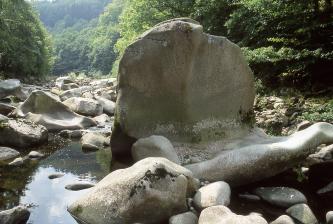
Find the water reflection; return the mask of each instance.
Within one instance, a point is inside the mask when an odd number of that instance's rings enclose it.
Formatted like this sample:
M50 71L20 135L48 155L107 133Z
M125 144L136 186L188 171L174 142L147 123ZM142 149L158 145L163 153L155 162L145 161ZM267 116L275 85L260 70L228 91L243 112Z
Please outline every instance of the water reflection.
M28 223L33 224L57 223L72 224L77 223L69 214L66 209L67 205L72 202L83 194L87 193L90 189L79 191L70 191L65 189L65 186L80 181L94 183L98 181L108 174L111 170L111 152L109 149L88 153L82 153L81 146L78 142L73 142L66 147L59 150L50 152L45 149L45 153L50 156L40 162L32 161L22 167L1 167L0 186L0 209L7 209L19 204L26 204L31 206L30 210L31 214ZM63 177L50 180L48 176L57 173L65 173Z

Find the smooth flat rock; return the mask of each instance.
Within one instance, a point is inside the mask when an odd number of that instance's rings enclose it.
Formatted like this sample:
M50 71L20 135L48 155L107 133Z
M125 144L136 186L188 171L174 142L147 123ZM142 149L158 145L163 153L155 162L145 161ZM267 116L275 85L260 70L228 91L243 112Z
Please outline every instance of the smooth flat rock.
M74 112L56 98L50 94L42 91L33 91L30 95L26 101L18 107L15 111L15 115L19 117L23 117L36 123L45 126L49 131L72 130L78 129L82 129L96 125L95 121L87 117L78 114Z
M20 155L21 154L17 151L11 148L5 147L0 147L0 161L2 161L12 159Z
M22 224L27 222L29 218L30 214L30 213L26 207L22 206L18 206L8 210L0 211L0 223L3 224Z
M73 191L77 191L86 189L91 188L95 186L95 184L89 183L83 183L79 182L77 183L69 184L65 186L65 189Z
M196 224L198 223L198 219L197 215L196 215L192 212L185 212L187 213L183 213L170 217L169 222L169 224Z
M107 176L102 180L85 195L81 197L67 208L74 218L76 218L83 221L81 222L100 224L100 223L117 224L146 223L161 223L168 220L172 216L187 211L187 206L186 199L192 196L198 187L198 180L194 179L191 172L184 168L164 158L147 158L136 163L129 168L116 170Z
M194 205L198 210L202 210L208 207L220 205L227 206L230 204L231 191L230 186L226 183L222 181L217 182L211 183L205 186L200 188L196 193L193 200L194 200Z
M50 179L57 179L62 177L65 175L62 173L54 173L56 174L51 174L47 177Z
M174 148L171 142L166 138L162 136L158 136L154 135L149 137L140 139L134 143L131 150L133 159L134 161L138 161L145 158L152 157L162 157L167 159L175 163L180 164L180 161Z
M215 206L209 207L203 210L200 215L199 218L198 224L251 224L268 224L266 220L257 214L251 214L246 216L240 215L238 215L230 211L231 210L224 206L219 205L221 206Z
M260 197L265 201L273 205L281 207L288 208L296 204L307 203L307 200L303 193L295 189L286 187L259 187L254 190L254 193Z
M303 224L316 224L319 222L310 208L307 204L296 204L298 205L294 205L286 210L286 213L293 218L297 220Z
M0 145L12 147L22 148L26 147L39 145L48 141L48 133L47 129L43 126L38 124L21 119L15 120L11 119L1 123L0 128Z

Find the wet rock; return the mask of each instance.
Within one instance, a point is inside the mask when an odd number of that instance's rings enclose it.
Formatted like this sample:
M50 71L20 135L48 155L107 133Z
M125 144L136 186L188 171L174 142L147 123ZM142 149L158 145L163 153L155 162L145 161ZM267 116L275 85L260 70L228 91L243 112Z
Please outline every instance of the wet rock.
M180 161L174 148L170 141L166 138L162 136L158 136L154 135L147 138L142 138L135 142L132 147L132 156L135 162L145 158L150 157L161 157L166 158L169 160L178 164L180 164Z
M273 205L286 208L296 204L307 203L307 200L303 193L295 189L286 187L261 187L254 190L255 194L261 197L261 199Z
M228 224L232 223L243 224L267 224L267 221L259 215L257 214L251 214L246 216L240 215L238 215L230 211L231 210L224 206L219 205L221 206L215 206L209 207L203 210L200 215L198 224Z
M0 123L3 122L8 121L9 118L5 116L0 114Z
M0 223L3 224L22 224L27 222L29 218L30 214L30 213L26 207L22 206L18 206L8 210L0 211Z
M31 151L28 155L29 158L41 158L45 156L45 155L39 152L35 151Z
M119 145L119 153L129 152L131 148L130 142L125 145L127 141L124 135L137 139L153 135L165 136L173 143L177 141L183 143L191 145L195 143L220 140L226 137L231 137L241 136L248 131L253 122L252 109L255 93L252 73L239 47L224 37L213 36L203 32L203 28L198 22L185 18L162 22L146 32L126 49L119 65L119 85L115 124L112 136L112 149L117 153L117 145Z
M333 192L333 180L332 182L322 188L317 191L318 194L324 194L329 192Z
M291 207L286 210L286 213L303 224L317 224L318 222L318 221L312 211L307 204L298 204Z
M94 187L95 185L96 184L88 183L84 183L78 182L80 183L75 183L66 185L65 188L65 189L73 191L78 191Z
M24 120L20 119L16 120L10 119L0 124L0 144L5 146L22 148L32 146L39 145L48 141L48 131L44 126L40 125Z
M245 194L239 194L238 197L242 199L245 199L251 201L259 201L261 200L259 196L247 193L243 193Z
M230 186L226 183L222 181L218 181L220 182L215 182L207 185L199 189L196 193L194 197L194 203L195 207L199 210L202 210L208 207L220 205L228 206L230 202L231 191Z
M63 103L67 106L73 111L79 114L89 116L97 116L102 114L103 110L103 108L101 104L96 101L92 99L85 98L79 97L73 97L64 101Z
M85 132L86 131L80 130L62 130L59 134L61 137L66 138L78 139L82 137Z
M55 179L63 177L65 175L62 173L54 173L56 174L51 174L47 177L50 179Z
M2 161L12 159L20 155L21 154L17 151L11 148L5 147L0 147L0 161Z
M327 224L333 224L333 211L328 211L330 212L327 212L326 216L326 220Z
M100 149L104 148L104 144L106 140L106 138L103 134L94 132L89 132L85 134L84 134L81 139L80 141L82 145L82 150L91 151L96 151Z
M14 159L13 161L8 164L8 165L13 166L19 166L23 164L24 162L23 158L21 157Z
M106 98L100 97L96 97L96 99L103 107L103 112L107 114L112 116L113 114L114 116L115 107L115 103L113 101L105 99Z
M75 83L69 83L67 84L63 84L60 88L60 89L65 91L67 90L76 89L74 88L79 88L79 86Z
M8 104L2 103L0 103L0 114L4 115L8 116L7 115L16 109L17 108Z
M136 163L131 167L114 171L102 180L85 195L80 198L68 207L68 211L79 220L89 223L126 224L135 223L160 223L167 220L172 216L187 211L186 198L193 195L198 186L198 180L194 179L190 171L164 158L147 158ZM109 212L105 213L106 209Z
M21 88L21 84L19 80L15 79L10 79L6 80L0 81L0 99L11 95L16 97L21 100L25 100L27 96L24 93Z
M271 224L296 224L292 218L286 215L281 215L281 216L277 218L277 219L270 223Z
M198 219L197 215L196 215L192 212L185 212L187 213L183 213L176 215L172 216L169 220L169 224L196 224L198 223Z
M44 126L50 131L70 130L77 129L83 129L91 126L95 126L97 124L92 119L77 114L72 111L65 105L54 97L48 93L41 91L35 91L31 93L28 99L15 110L15 115L19 117L24 117L27 119Z

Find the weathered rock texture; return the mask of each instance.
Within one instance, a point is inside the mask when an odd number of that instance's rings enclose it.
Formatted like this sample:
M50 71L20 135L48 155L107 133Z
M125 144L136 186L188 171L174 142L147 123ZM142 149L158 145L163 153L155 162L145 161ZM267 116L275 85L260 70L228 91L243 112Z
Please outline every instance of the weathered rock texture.
M136 139L153 135L162 135L174 142L194 143L244 135L252 124L251 119L254 94L253 75L238 46L234 44L224 37L213 36L203 32L203 27L195 21L188 19L179 19L164 22L156 26L144 34L135 42L127 48L121 60L119 70L119 90L116 108L116 115L115 126L112 138L113 150L117 153L117 146L121 150L129 150L130 146L124 141L124 136L129 136Z
M67 129L80 129L96 125L95 121L91 119L77 114L72 111L65 105L57 99L51 95L45 92L41 91L33 91L25 102L18 107L15 111L15 115L19 117L24 117L27 119L44 126L50 131L57 131Z
M187 207L186 198L192 196L197 188L198 180L194 179L190 171L164 158L147 158L126 169L121 169L113 172L100 181L95 187L91 188L90 192L69 206L68 210L76 219L84 223L104 224L106 223L110 224L151 223L161 223L167 220L172 216L187 211Z

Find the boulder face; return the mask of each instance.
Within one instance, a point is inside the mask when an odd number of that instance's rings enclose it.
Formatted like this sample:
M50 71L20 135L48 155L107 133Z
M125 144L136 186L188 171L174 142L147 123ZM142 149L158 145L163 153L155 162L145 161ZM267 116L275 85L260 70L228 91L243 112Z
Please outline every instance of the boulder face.
M21 84L19 80L15 79L7 79L9 80L0 81L0 99L4 98L4 97L12 95L20 99L20 100L24 100L26 99L26 95L23 92L21 88Z
M188 170L163 158L148 158L138 162L129 168L117 170L107 176L91 189L89 193L83 196L68 207L69 212L80 222L84 223L105 224L103 223L114 224L145 223L161 223L167 220L172 216L187 211L187 207L186 198L193 195L198 186L199 181L193 178L192 173Z
M101 104L96 101L92 99L85 98L79 97L73 97L62 102L72 110L77 113L82 115L93 116L97 116L102 114L103 110L103 108Z
M26 101L18 107L14 112L16 116L20 117L24 117L27 119L44 126L50 131L57 131L67 129L80 129L96 125L95 121L87 117L82 116L77 114L72 111L65 105L56 98L49 94L45 92L41 91L33 91L30 95Z
M253 75L239 47L224 37L213 36L203 32L203 27L195 21L186 18L172 20L161 23L145 33L135 42L127 48L120 62L118 79L119 85L114 128L112 139L113 148L120 146L124 148L129 147L121 143L125 136L137 139L155 134L165 136L173 142L195 143L245 135L252 124L252 108L255 96Z

